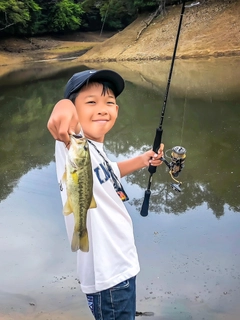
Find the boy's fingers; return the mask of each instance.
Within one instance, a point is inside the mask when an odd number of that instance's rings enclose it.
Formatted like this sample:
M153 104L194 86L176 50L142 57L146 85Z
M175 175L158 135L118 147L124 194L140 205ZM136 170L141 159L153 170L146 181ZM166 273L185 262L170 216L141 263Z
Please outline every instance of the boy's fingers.
M70 125L69 130L68 129L69 134L78 134L80 132L81 128L79 121L76 126L76 124L72 125Z
M78 121L76 128L76 133L79 133L81 130L81 126L79 122Z
M59 139L58 138L58 133L57 129L52 123L48 122L47 127L49 131L55 140Z
M162 143L161 142L160 147L158 153L159 153L163 152L164 148L164 144Z
M158 151L158 157L160 154L160 158L164 156L164 150L163 152L164 148L164 144L162 142Z
M74 124L69 126L69 128L66 124L66 122L61 123L61 124L58 130L58 140L62 141L68 146L70 142L69 134L76 134L80 132L81 128L80 123L77 122L77 125L75 121L74 120Z
M69 134L65 131L63 132L59 132L59 134L57 140L59 140L63 142L67 145L70 141Z
M65 144L66 148L69 149L71 143L70 140L66 143Z
M61 122L59 127L58 129L57 136L57 140L59 140L65 143L66 145L70 140L68 130L69 129L66 123L67 122Z
M75 134L80 132L81 128L79 121L78 123L78 119L77 112L75 115L74 111L71 116L71 112L62 117L57 116L56 107L56 105L53 111L47 124L47 127L49 131L55 140L61 141L65 143L66 146L68 146L70 142L70 139L69 134Z

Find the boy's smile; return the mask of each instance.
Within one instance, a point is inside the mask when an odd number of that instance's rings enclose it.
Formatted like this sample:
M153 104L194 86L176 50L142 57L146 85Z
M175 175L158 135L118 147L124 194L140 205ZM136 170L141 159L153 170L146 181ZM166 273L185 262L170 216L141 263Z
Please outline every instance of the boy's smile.
M113 126L117 118L118 114L118 106L114 95L111 89L108 89L104 94L103 89L103 85L99 83L89 83L86 87L82 88L75 100L75 104L79 119L80 124L83 130L85 136L90 139L99 142L103 142L105 135Z

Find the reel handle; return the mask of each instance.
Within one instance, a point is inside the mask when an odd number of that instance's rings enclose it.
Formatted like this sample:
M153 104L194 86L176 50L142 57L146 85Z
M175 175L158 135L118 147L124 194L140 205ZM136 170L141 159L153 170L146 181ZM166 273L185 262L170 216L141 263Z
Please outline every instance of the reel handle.
M162 137L163 129L158 127L156 130L156 133L153 145L153 151L156 153L158 153L159 148L161 143ZM150 174L154 174L156 171L157 167L155 166L149 165L148 170Z

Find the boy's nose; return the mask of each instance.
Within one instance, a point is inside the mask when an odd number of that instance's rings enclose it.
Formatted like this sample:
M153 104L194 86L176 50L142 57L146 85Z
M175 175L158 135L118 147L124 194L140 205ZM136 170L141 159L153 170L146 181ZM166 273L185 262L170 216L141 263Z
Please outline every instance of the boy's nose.
M107 114L107 107L104 105L100 105L102 106L99 106L98 110L98 114L105 115L103 114Z
M103 115L107 114L107 111L105 110L100 110L99 109L98 114Z

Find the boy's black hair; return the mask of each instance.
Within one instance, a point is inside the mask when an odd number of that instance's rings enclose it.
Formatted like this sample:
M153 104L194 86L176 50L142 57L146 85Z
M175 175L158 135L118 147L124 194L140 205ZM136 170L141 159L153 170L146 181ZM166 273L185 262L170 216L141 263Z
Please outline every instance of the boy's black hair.
M71 94L68 99L72 101L73 103L74 104L75 104L75 100L77 97L82 88L83 88L88 85L92 83L98 83L103 85L102 95L106 95L106 93L108 93L109 88L114 94L115 96L114 89L111 83L104 81L90 81L88 82L82 87L77 91Z

